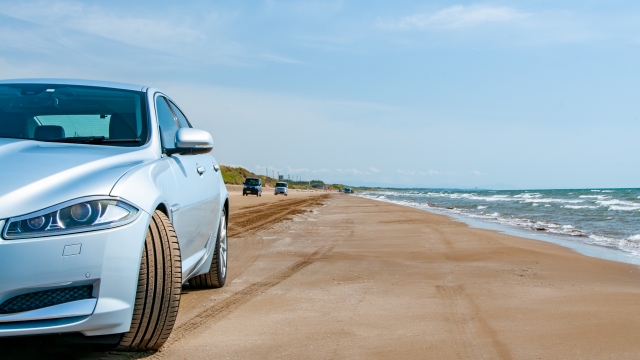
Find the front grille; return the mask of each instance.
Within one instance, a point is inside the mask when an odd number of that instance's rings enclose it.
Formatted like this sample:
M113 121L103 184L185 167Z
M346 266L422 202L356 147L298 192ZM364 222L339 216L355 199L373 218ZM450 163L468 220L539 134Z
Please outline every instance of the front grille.
M19 295L8 299L0 305L0 314L8 314L29 311L74 301L88 299L92 298L93 285L86 285L80 286L63 288L40 291Z

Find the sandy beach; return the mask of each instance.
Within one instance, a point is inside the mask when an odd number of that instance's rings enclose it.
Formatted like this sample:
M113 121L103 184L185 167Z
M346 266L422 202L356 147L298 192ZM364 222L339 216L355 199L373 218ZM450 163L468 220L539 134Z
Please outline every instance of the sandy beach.
M184 290L177 324L167 344L159 353L129 354L78 350L55 342L48 346L59 347L62 354L74 358L118 359L131 357L153 359L346 358L511 359L636 359L640 354L640 343L635 339L640 331L640 277L636 266L587 257L553 244L509 236L488 230L473 228L442 215L343 194L293 192L287 197L265 192L262 197L244 197L234 192L231 197L230 238L230 271L227 286L217 290ZM8 345L8 353L27 358L34 352L18 349L20 341Z

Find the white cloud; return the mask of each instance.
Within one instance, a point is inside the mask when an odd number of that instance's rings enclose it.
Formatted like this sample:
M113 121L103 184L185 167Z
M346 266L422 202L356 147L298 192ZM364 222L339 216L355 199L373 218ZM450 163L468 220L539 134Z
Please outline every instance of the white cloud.
M440 175L441 173L439 171L430 169L429 171L429 175L433 176L434 175Z
M368 175L368 173L360 171L360 170L353 168L349 168L351 169L336 169L336 171L340 173L344 173L354 175Z
M406 16L394 21L379 21L378 25L383 28L400 29L414 29L437 28L452 29L467 28L492 23L505 23L531 16L531 14L522 12L510 7L500 7L480 5L467 6L461 5L450 6L434 13L422 13Z
M343 3L341 0L333 1L321 1L317 0L307 1L284 1L268 0L264 2L267 10L281 14L284 13L292 13L302 15L300 14L315 16L337 13L343 10Z
M397 170L398 173L404 175L414 175L418 172L414 171L400 170Z
M90 34L144 48L166 49L178 44L199 42L205 38L204 34L181 23L171 23L165 18L135 17L128 14L120 14L103 7L75 2L16 2L11 5L4 4L0 10L1 14L17 19L44 26L51 26L55 28L65 28L84 33Z
M285 57L275 55L271 54L263 54L259 55L260 58L271 62L283 63L288 64L304 64L303 62L293 59Z
M308 173L309 171L309 169L308 168L304 168L294 169L289 166L287 166L287 170L289 174L293 174Z
M380 171L380 170L374 167L369 167L369 170L375 173L381 172Z
M486 175L485 173L481 173L480 171L475 170L471 172L474 175L478 176L482 176Z

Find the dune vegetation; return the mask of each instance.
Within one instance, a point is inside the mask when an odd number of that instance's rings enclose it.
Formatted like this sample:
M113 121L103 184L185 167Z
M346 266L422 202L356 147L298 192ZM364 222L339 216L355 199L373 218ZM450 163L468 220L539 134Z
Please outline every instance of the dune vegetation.
M243 185L246 178L259 178L262 180L263 186L273 187L279 180L263 175L256 174L242 167L235 167L223 165L220 165L223 179L225 184L232 185ZM296 181L284 179L280 181L286 182L289 184L289 188L296 189L323 188L326 186L331 186L332 190L342 190L348 186L341 184L325 184L322 180Z

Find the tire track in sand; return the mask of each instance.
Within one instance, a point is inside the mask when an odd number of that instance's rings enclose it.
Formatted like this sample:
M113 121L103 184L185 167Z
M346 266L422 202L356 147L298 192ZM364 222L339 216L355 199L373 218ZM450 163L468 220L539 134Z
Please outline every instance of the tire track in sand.
M290 218L295 215L305 213L305 208L321 205L330 195L320 195L299 199L289 199L276 202L269 204L262 204L250 207L245 207L241 209L242 211L231 212L229 216L229 226L228 233L229 237L234 237L256 231L271 226L276 223Z
M499 359L512 359L512 356L508 348L499 340L495 331L480 315L480 311L473 299L467 294L462 285L436 285L436 293L443 300L445 307L445 315L450 325L453 336L456 340L454 345L459 358L466 359L492 358Z
M230 214L228 228L230 251L230 259L227 277L227 283L237 278L258 259L266 245L261 237L246 236L260 230L268 228L278 223L289 219L294 215L307 212L309 208L322 205L329 195L321 195L309 198L295 199L287 199L276 202L243 207L240 211L233 209ZM217 289L192 289L185 287L183 291L179 315L176 326L180 326L180 322L190 322L201 310L200 304L218 291Z
M163 358L170 355L168 352L176 345L193 333L197 332L199 328L212 324L222 319L248 302L257 295L281 283L316 261L321 259L326 255L332 251L335 245L328 244L321 247L305 258L271 275L260 281L254 283L235 293L203 311L195 318L173 330L170 338L160 351L149 357L149 359Z

